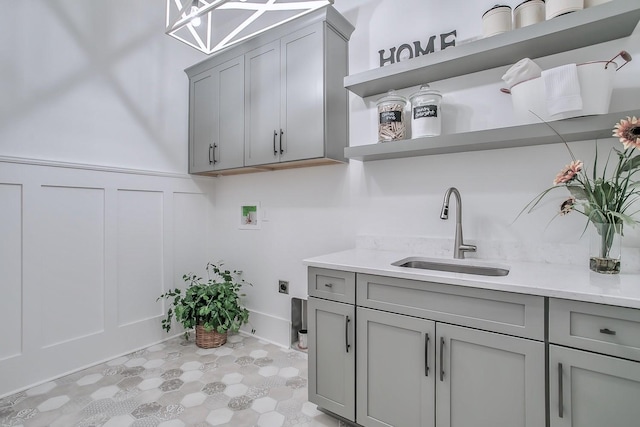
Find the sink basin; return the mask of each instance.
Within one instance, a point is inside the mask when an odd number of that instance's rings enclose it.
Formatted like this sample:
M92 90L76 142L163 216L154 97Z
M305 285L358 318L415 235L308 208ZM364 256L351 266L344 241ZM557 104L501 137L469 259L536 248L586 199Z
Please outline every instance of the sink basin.
M455 260L445 260L416 257L409 257L392 263L393 266L420 269L433 270L457 273L462 273L487 276L506 276L509 272L509 268L505 266L486 264L473 261Z

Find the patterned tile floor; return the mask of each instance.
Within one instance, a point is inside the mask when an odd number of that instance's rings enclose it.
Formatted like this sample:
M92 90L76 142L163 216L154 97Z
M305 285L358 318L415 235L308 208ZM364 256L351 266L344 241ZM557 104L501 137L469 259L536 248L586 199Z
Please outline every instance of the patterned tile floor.
M317 410L317 406L307 401L307 354L298 351L286 349L244 335L232 335L224 346L214 349L201 349L195 346L194 340L186 341L180 337L165 342L0 399L0 426L50 427L115 427L252 426L269 427L292 426L344 426L341 422Z

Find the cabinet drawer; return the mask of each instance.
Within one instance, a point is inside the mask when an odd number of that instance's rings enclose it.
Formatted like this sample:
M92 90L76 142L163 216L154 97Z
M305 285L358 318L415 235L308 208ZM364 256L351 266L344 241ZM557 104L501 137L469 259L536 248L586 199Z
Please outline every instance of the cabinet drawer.
M557 299L550 299L549 306L549 342L640 361L640 310L636 309Z
M308 272L308 294L312 296L350 304L355 304L355 273L336 270L324 269L313 267L309 267Z
M544 341L544 297L472 288L436 283L362 274L357 275L357 305L464 326Z

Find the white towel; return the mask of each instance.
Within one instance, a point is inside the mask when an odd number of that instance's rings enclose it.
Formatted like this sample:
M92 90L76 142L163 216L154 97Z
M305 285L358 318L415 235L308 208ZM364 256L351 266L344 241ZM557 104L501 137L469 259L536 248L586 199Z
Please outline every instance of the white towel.
M507 71L502 77L503 81L511 88L518 83L535 78L540 77L542 70L535 62L528 58L523 58L507 70Z
M583 105L576 64L569 64L542 71L541 75L544 83L547 110L550 116L566 112L579 110L583 109Z

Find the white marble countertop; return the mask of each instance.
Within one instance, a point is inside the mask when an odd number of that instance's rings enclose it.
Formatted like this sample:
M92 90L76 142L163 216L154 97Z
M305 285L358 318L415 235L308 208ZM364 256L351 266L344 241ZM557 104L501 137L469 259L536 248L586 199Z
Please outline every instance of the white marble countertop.
M591 272L587 266L525 262L471 259L464 260L438 259L447 261L474 264L488 264L508 267L510 271L507 276L495 277L409 268L393 266L392 263L407 257L420 256L413 253L365 249L353 249L305 259L304 263L308 266L425 281L429 281L453 285L519 293L636 308L640 308L640 273L607 275ZM433 257L424 258L437 259Z

